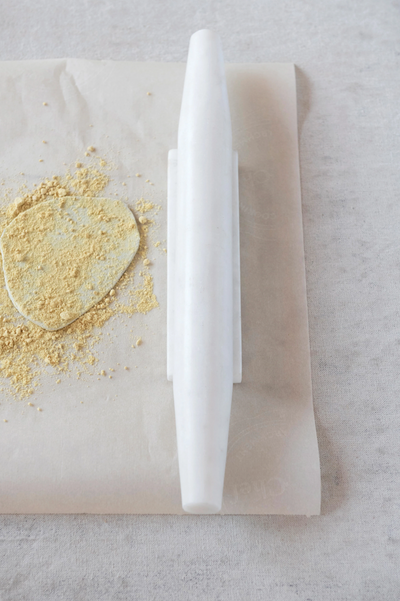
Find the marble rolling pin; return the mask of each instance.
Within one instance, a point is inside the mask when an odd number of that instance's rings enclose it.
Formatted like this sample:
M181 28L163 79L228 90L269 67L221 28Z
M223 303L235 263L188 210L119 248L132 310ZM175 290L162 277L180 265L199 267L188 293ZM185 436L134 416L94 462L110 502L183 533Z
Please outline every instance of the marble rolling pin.
M240 257L239 245L238 154L232 151L232 131L222 49L219 37L209 30L200 30L191 37L185 78L178 133L178 148L168 153L168 346L167 375L173 386L182 505L186 512L199 514L216 513L221 511L233 383L241 382Z

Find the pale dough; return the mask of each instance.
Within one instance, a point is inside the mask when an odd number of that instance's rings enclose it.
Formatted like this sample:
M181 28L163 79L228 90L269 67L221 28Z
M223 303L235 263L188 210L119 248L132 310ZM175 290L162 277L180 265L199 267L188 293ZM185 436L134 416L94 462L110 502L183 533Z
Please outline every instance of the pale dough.
M11 300L21 314L46 330L56 330L66 326L88 310L111 290L132 261L139 247L140 236L134 215L124 203L118 200L72 196L66 196L60 199L53 199L39 204L19 214L4 230L0 242L6 286Z

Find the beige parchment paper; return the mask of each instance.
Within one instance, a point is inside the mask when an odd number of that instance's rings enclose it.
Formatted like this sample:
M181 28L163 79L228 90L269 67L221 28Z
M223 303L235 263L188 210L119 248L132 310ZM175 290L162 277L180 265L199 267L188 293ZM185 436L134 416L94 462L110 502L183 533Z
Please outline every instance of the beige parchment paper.
M223 514L318 514L320 510L320 483L319 460L312 401L297 134L295 72L292 64L226 65L235 149L239 152L243 353L243 383L234 387L223 509ZM143 346L132 350L132 335L118 320L106 325L118 339L111 345L105 335L97 351L102 365L131 365L131 370L117 369L112 380L85 376L54 385L54 379L44 382L32 400L43 408L41 414L4 395L0 398L0 513L181 513L172 388L166 377L166 255L155 248L150 252L156 294L160 307L147 315L134 315L131 321L134 332L143 337ZM131 201L143 196L160 204L158 239L166 241L167 152L175 148L185 64L173 64L72 60L56 60L0 63L0 177L9 183L22 171L29 184L66 169L91 145L114 162L113 180L103 195L118 196L122 182L126 182L125 195Z

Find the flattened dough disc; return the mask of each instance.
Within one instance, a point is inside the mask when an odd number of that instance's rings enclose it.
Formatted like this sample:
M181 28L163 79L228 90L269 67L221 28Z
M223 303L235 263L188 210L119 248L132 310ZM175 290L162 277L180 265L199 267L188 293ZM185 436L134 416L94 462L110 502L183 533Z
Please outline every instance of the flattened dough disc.
M67 196L61 199L53 199L39 204L19 214L5 229L0 240L6 286L10 297L17 310L29 320L47 330L56 330L66 326L82 315L110 291L130 264L139 247L140 236L134 215L125 204L118 200L72 196Z

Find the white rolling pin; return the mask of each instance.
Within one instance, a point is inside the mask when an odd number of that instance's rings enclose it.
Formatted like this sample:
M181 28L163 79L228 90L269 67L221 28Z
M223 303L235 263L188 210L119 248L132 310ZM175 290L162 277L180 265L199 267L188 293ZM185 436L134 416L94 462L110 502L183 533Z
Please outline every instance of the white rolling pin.
M221 510L232 396L232 383L241 381L241 351L238 168L237 153L232 152L232 131L222 49L219 37L209 30L200 30L191 37L185 78L178 133L178 150L170 150L168 172L168 378L173 381L179 467L183 510L190 513L216 513Z

